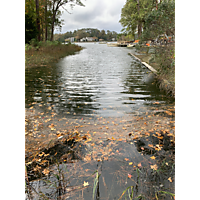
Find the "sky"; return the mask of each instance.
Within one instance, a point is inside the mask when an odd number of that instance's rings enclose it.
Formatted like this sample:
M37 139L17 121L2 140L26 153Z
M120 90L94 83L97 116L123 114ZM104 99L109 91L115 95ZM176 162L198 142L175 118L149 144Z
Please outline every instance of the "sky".
M115 31L119 33L123 27L121 25L119 22L121 14L121 10L127 1L125 0L82 0L82 3L86 6L84 7L76 5L72 10L68 4L64 7L72 14L70 14L62 8L63 13L61 19L65 20L64 21L64 25L62 27L61 32L59 30L55 30L55 33L66 33L68 31L73 31L78 29L87 28L96 28L100 30L104 29L106 32L106 30Z

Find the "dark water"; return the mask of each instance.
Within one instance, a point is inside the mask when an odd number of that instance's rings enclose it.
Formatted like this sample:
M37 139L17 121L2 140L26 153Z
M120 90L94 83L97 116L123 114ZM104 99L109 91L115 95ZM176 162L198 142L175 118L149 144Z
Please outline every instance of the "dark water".
M99 115L105 117L122 116L125 114L135 114L139 111L151 111L154 101L159 102L163 105L168 104L169 100L158 89L155 85L151 83L152 78L147 69L131 57L128 52L135 51L125 48L109 47L105 44L101 44L88 43L86 44L80 44L86 48L76 55L65 57L59 63L51 65L47 67L38 67L26 70L26 108L31 107L33 102L41 103L43 105L39 108L44 110L50 106L54 106L54 112L65 116L70 115L76 115L95 116Z
M48 113L50 107L52 111L56 113L56 119L63 118L72 119L89 119L103 117L106 123L108 118L125 118L129 120L132 116L165 108L172 106L175 103L157 88L153 81L153 77L145 67L128 54L130 51L134 53L134 49L114 47L107 47L107 44L82 43L81 46L86 47L82 51L74 55L65 57L57 63L53 63L45 67L37 67L26 70L25 102L26 108L34 107L44 113ZM119 198L125 189L129 186L133 186L134 195L135 199L156 199L156 195L160 195L159 191L168 191L173 193L174 181L172 183L168 181L169 176L174 179L174 163L172 159L174 153L167 151L170 149L163 149L157 152L148 149L148 143L155 146L162 141L155 141L154 135L142 141L133 142L119 141L114 142L106 141L95 142L95 148L108 152L110 148L115 154L111 155L108 160L98 161L98 159L92 160L77 159L75 163L71 163L56 165L52 165L52 173L47 177L31 183L32 186L38 194L34 193L32 199L46 199L41 196L44 194L51 199L107 199L111 200ZM97 170L100 175L93 197L94 180L96 175L90 176ZM87 153L92 152L99 151L92 149L91 145L93 141L87 143ZM158 164L159 170L151 170L150 165ZM159 199L172 199L171 195L159 196ZM84 181L89 182L89 187L85 188L81 188ZM64 174L63 178L59 180L60 174ZM154 155L156 160L150 159ZM128 178L128 174L131 174L132 178ZM141 152L141 146L145 151ZM60 191L64 187L66 191ZM94 126L92 131L96 131ZM74 189L78 191L73 193ZM127 190L127 199L129 199ZM132 161L131 165L127 164ZM68 185L66 187L61 184ZM124 195L122 199L126 199ZM110 129L112 128L107 124Z

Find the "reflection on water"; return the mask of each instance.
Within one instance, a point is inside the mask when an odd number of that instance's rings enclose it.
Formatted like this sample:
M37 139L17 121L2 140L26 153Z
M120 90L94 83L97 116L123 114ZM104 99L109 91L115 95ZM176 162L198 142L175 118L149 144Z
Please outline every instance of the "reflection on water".
M165 104L167 100L165 97L151 81L147 81L151 79L147 69L128 55L131 50L125 48L109 47L107 45L91 44L80 44L86 48L77 54L63 58L59 63L42 68L34 68L26 70L26 107L31 107L33 102L37 102L40 108L44 110L50 106L53 106L54 110L57 114L72 115L100 115L104 117L113 116L121 116L125 114L135 114L138 110L145 111L149 111L155 101Z

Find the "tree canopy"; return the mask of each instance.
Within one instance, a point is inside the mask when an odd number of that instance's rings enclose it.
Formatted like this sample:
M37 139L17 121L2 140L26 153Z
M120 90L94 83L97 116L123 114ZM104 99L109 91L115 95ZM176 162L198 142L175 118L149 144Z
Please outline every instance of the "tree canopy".
M26 26L25 39L26 43L30 41L30 39L35 38L40 41L41 40L53 40L55 26L62 28L62 22L64 22L60 19L61 13L60 8L65 8L63 9L67 11L64 6L69 3L71 7L76 6L74 5L84 6L84 4L80 1L82 0L26 0L25 5ZM35 27L37 31L35 33Z
M156 37L160 34L162 34L166 33L172 35L176 34L175 33L175 0L164 0L160 1L156 0L127 0L126 3L122 9L120 22L123 27L122 31L127 34L133 35L137 32L138 36L144 39Z

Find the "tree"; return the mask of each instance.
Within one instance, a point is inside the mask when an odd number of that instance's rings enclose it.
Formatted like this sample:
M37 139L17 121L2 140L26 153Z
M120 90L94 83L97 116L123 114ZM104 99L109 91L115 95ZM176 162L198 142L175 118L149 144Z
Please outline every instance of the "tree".
M130 34L134 35L137 29L138 33L138 36L141 36L142 32L142 28L144 24L145 20L145 17L148 12L152 10L153 7L155 7L155 3L154 0L127 0L127 1L123 8L122 9L120 22L124 28L121 30L124 31L128 34Z
M36 10L36 20L38 35L38 41L40 41L40 26L39 13L39 0L35 0Z
M25 13L25 43L29 43L30 40L37 37L38 34L35 21L34 22L33 17L32 15L27 13L26 15Z
M101 30L99 34L99 39L103 39L106 40L106 35L105 30Z
M175 35L175 1L173 0L165 0L158 4L158 8L153 10L149 13L148 14L145 19L145 29L143 34L143 38L147 40L147 39L151 39L155 38L159 35L166 33L168 35Z
M75 4L80 6L84 6L84 4L79 0L51 0L51 5L50 3L52 12L51 25L51 37L50 39L52 42L53 38L54 30L56 19L56 17L58 13L60 8L64 6L65 4L70 3L71 7L73 7Z
M62 26L62 20L60 20L61 13L60 8L64 8L64 4L70 3L71 8L72 7L76 5L84 6L81 1L82 0L26 0L25 3L25 12L27 21L28 19L33 21L29 23L34 23L36 24L37 32L37 39L38 41L43 40L53 40L54 30L55 26L58 26L60 29ZM28 24L26 21L26 25L28 26ZM27 39L30 38L27 35ZM26 30L28 30L27 27Z

